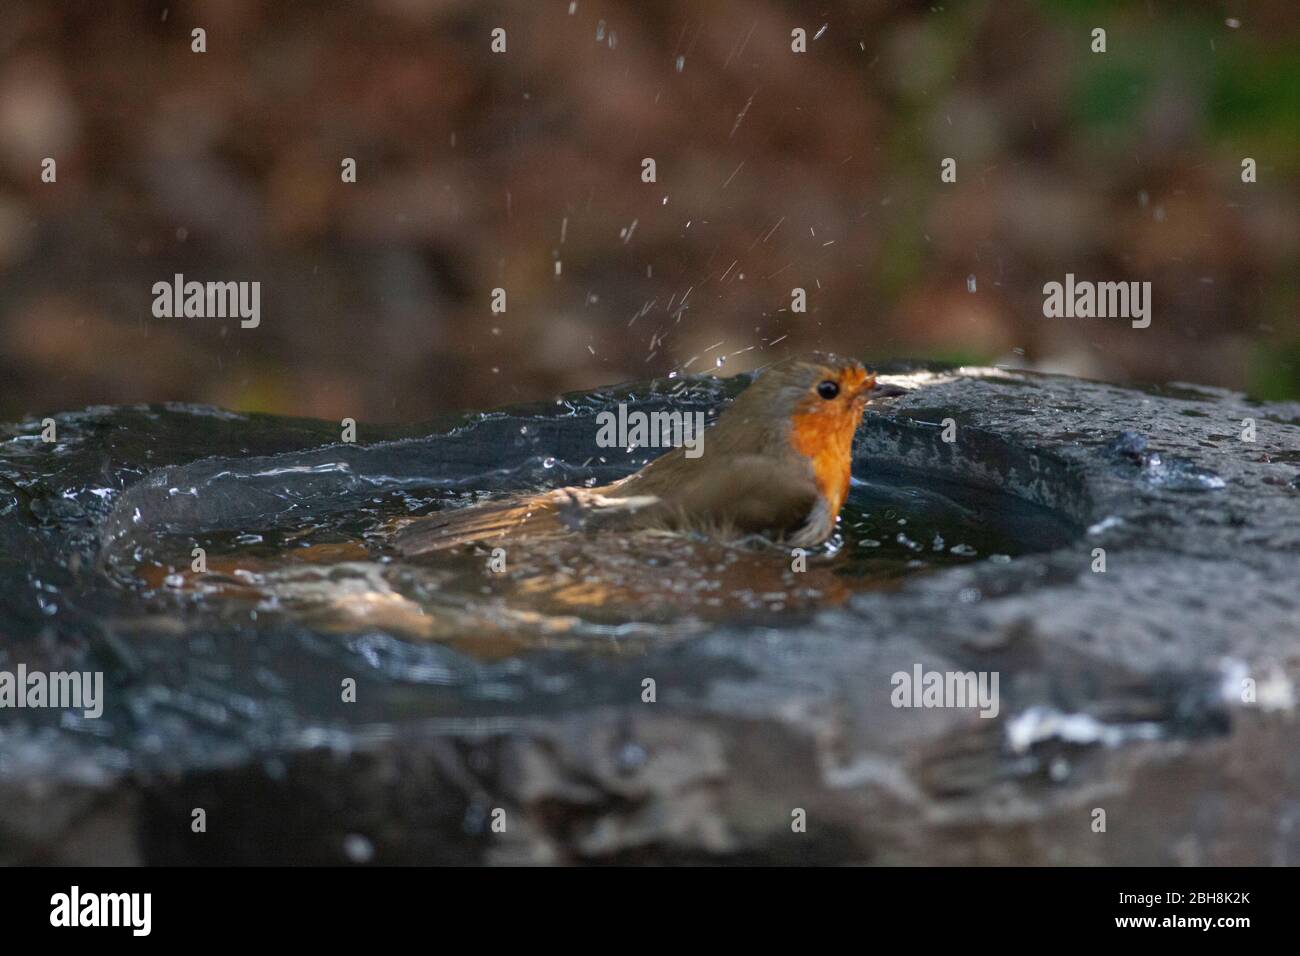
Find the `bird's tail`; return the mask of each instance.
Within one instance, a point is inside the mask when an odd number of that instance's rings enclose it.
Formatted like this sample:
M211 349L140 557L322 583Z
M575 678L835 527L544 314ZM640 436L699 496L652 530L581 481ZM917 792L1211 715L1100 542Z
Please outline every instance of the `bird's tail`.
M661 520L664 504L659 497L644 495L613 495L616 485L593 489L565 488L543 494L509 498L439 513L417 520L399 530L394 539L394 547L407 556L477 544L490 544L524 536L563 530L571 531L643 527L652 526Z
M455 548L560 528L556 505L547 495L511 498L440 512L412 522L398 531L393 540L394 547L406 556Z

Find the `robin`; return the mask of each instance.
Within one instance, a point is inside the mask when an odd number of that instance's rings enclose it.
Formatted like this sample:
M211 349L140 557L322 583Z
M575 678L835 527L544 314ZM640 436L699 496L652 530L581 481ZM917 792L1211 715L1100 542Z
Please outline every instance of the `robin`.
M903 394L901 389L877 386L876 376L856 361L816 352L808 357L786 360L768 367L721 415L705 436L703 454L691 458L683 447L674 448L624 479L596 488L571 487L479 504L418 519L399 531L394 542L400 552L410 555L479 543L489 544L525 534L566 530L622 530L659 529L694 532L725 539L759 535L792 547L816 546L830 536L849 490L852 441L866 405L871 398Z

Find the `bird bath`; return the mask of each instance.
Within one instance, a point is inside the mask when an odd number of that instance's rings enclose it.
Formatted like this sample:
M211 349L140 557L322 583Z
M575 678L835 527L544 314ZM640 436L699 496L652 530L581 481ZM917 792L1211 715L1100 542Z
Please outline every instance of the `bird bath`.
M868 862L1298 862L1281 829L1298 780L1294 716L1300 558L1300 408L1194 387L1155 395L1092 382L1008 371L896 365L881 371L913 392L868 414L855 446L854 486L837 538L796 569L788 551L660 534L563 536L510 547L504 568L492 569L487 548L403 561L388 543L401 520L499 493L610 481L639 467L646 454L597 448L594 414L610 405L717 413L744 381L704 379L659 381L408 427L359 427L357 444L340 444L337 425L180 406L97 408L57 417L57 443L42 443L37 422L0 432L0 670L102 671L105 713L96 720L58 709L0 711L0 862L434 862L694 860ZM892 676L914 670L999 673L1000 713L891 705ZM199 840L187 824L194 806L223 816L223 840ZM1089 828L1098 801L1109 811L1109 836ZM1251 808L1228 818L1207 812L1213 802ZM1236 437L1243 418L1259 423L1253 444ZM1262 785L1242 746L1268 765ZM806 811L807 831L791 832L793 809ZM502 833L487 825L498 809L512 822Z

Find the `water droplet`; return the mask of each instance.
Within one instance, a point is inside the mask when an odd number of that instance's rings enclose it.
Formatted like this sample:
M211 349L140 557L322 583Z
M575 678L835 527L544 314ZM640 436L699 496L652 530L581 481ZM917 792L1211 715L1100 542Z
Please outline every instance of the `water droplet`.
M648 758L648 754L643 746L634 742L625 743L618 753L617 758L620 771L631 772L643 766Z
M977 282L975 274L972 274L967 277L966 283L968 292L973 293L977 292Z
M895 541L912 551L917 551L921 550L923 546L909 538L901 532L896 535Z
M367 863L374 857L374 846L368 838L359 834L349 834L344 838L343 845L344 852L348 859L355 863Z

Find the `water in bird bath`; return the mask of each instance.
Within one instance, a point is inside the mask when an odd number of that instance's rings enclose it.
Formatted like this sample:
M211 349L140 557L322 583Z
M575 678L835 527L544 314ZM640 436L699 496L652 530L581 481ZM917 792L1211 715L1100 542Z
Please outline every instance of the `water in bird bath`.
M565 646L628 650L645 641L666 641L701 633L718 623L781 624L839 604L856 591L897 587L906 576L979 560L1006 561L1026 551L1050 548L1070 539L1070 528L1047 510L1009 496L896 470L856 478L836 536L825 545L802 553L763 541L722 542L673 532L591 533L561 531L491 543L406 559L391 547L394 530L409 519L482 498L474 489L408 486L328 498L328 510L316 511L285 471L279 495L294 498L289 520L238 530L175 530L135 542L128 561L117 561L114 574L166 620L297 619L327 633L385 632L401 639L443 642L478 658L497 658L535 647ZM195 548L203 551L203 567L195 571Z

